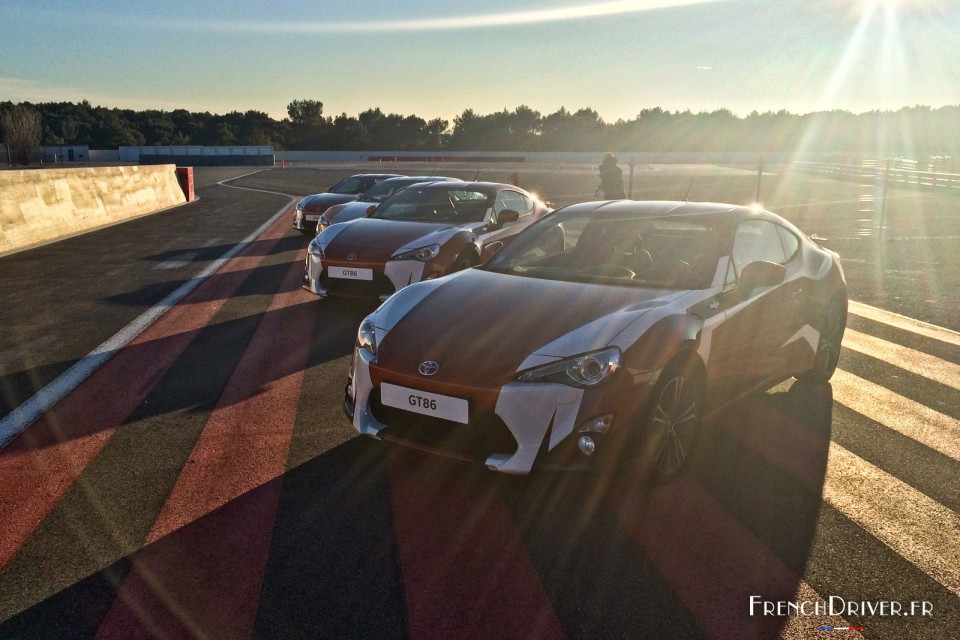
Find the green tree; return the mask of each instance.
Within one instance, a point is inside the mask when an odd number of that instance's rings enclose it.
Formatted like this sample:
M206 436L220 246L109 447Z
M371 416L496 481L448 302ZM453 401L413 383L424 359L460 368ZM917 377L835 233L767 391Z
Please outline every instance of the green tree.
M161 111L148 111L140 113L138 130L143 135L146 145L168 145L172 144L177 131L176 126L169 113Z
M119 110L108 110L104 109L101 114L101 118L95 130L95 140L91 146L100 149L113 149L122 146L141 146L145 144L145 138L130 122L125 116L124 112Z
M39 146L43 132L41 115L39 111L28 103L22 103L6 110L0 118L0 131L14 161L19 164L26 165L30 163L31 151Z
M296 125L315 125L320 123L323 119L323 103L319 101L306 99L295 99L288 104L287 108L287 112L292 123Z
M227 146L236 144L237 139L232 126L226 122L221 121L215 126L216 135L214 146Z
M268 114L254 110L249 110L242 114L235 112L228 114L230 123L236 135L236 143L243 145L268 145L272 144L277 126L276 122L270 118Z
M357 118L349 117L345 112L333 119L333 125L330 131L329 141L331 148L339 150L357 150L366 148L367 134L366 126Z
M606 126L595 110L584 108L572 113L562 107L558 111L543 118L542 127L542 142L544 150L569 150L586 151L602 149L606 147L606 140L604 135Z
M433 150L435 151L444 149L449 138L447 131L449 127L449 121L439 118L435 118L426 123L423 130L422 139L423 150Z

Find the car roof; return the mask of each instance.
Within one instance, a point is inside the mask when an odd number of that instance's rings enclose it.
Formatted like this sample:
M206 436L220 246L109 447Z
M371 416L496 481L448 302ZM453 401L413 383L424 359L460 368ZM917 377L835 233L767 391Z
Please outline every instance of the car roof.
M484 192L489 192L506 188L512 189L523 193L527 193L524 189L508 183L481 182L463 181L454 182L447 181L443 182L424 183L421 188L425 189L442 189L454 187L460 189L471 189Z
M799 232L794 225L780 216L755 205L751 206L712 202L615 200L613 201L595 201L578 203L562 208L567 212L576 212L595 213L599 215L647 217L678 216L712 216L718 221L735 223L743 219L756 218L766 219L786 226Z
M431 181L454 182L461 182L462 180L455 178L444 176L395 176L382 181L385 182L390 182L411 181L415 182L420 181Z
M357 177L362 177L385 178L383 179L398 177L406 177L401 174L383 173L362 173L349 176L350 178Z
M567 206L564 210L591 211L604 214L619 215L627 214L642 217L649 216L682 215L727 214L739 211L750 211L747 206L709 202L612 200L614 201L597 201L583 202Z
M581 202L564 207L564 211L574 211L595 212L599 214L628 215L643 217L710 215L727 218L771 217L781 221L780 216L757 206L751 206L718 202L689 202L682 200L604 200L596 202Z

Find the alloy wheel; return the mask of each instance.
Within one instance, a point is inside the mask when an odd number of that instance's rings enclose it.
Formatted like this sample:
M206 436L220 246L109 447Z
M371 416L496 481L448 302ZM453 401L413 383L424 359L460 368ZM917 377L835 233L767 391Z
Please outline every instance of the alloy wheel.
M680 470L690 451L699 419L699 397L694 382L682 375L677 375L671 379L662 387L653 410L651 425L653 430L656 461L656 470L659 477L666 478L676 475Z

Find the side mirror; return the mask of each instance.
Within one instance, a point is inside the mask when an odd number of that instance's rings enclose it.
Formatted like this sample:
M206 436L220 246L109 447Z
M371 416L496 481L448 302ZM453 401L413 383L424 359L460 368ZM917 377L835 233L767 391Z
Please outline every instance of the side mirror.
M504 244L502 241L498 240L488 244L484 246L484 251L488 252L492 255L499 251L503 248Z
M503 241L497 240L495 241L483 246L480 259L481 264L485 263L504 247Z
M508 223L519 221L520 214L516 210L504 209L497 214L496 223L498 226L502 226Z
M371 217L375 212L377 207L375 206L377 205L372 205L367 208L365 212L367 217Z
M756 261L746 265L743 269L740 276L740 288L746 295L754 289L760 287L765 287L774 286L780 284L785 280L786 268L782 265L766 261Z

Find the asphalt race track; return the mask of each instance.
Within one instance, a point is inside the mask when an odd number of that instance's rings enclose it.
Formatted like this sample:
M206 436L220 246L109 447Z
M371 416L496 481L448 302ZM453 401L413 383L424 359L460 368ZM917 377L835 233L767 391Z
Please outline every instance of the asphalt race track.
M263 171L218 184L250 171L238 168L197 171L199 202L0 259L0 437L45 388L84 367L84 357L107 344L95 370L0 451L0 638L808 638L813 637L950 638L960 633L960 339L952 263L919 284L890 282L897 264L876 265L877 246L837 237L850 259L851 312L839 369L829 386L787 382L741 403L705 430L689 466L676 481L653 489L597 486L584 474L543 473L519 480L356 437L340 407L356 328L373 303L318 299L299 288L307 240L289 226L294 197L323 190L352 168ZM108 342L176 291L184 295L138 333ZM803 615L763 615L778 603L804 605ZM837 231L858 225L854 219L831 221ZM192 277L218 266L202 283Z

